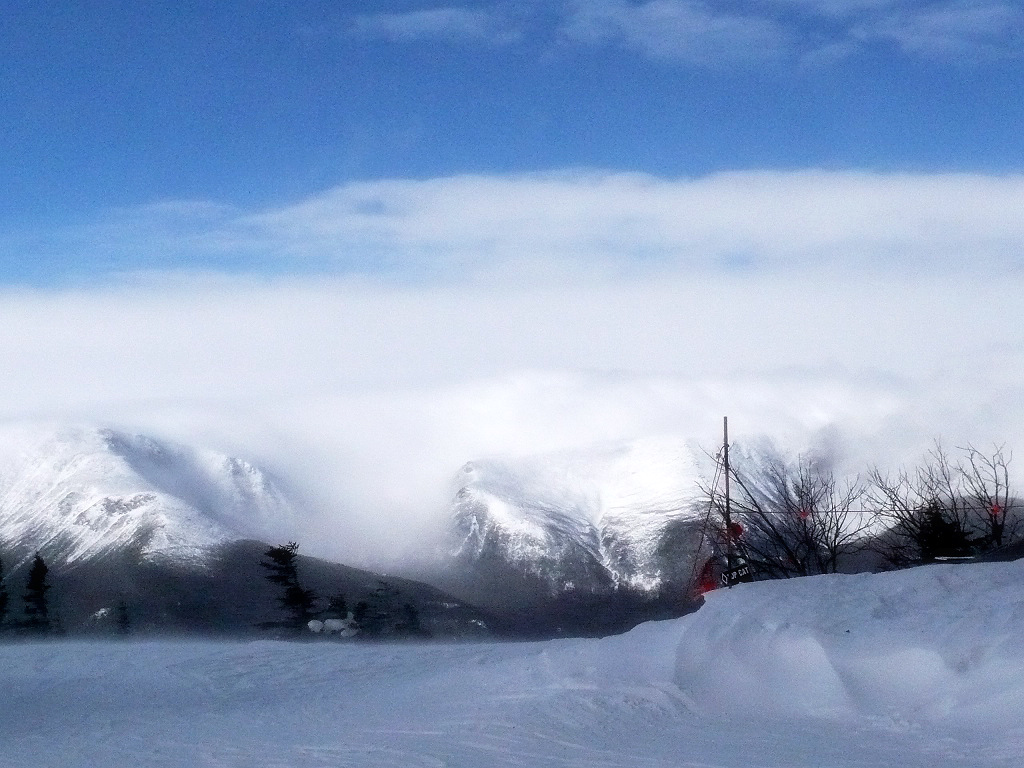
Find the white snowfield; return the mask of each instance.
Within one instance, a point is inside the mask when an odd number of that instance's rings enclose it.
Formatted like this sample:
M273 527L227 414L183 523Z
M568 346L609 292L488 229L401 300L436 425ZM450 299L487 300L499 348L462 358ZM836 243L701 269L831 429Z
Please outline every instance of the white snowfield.
M682 619L643 625L624 635L598 640L571 639L536 643L414 644L147 641L0 645L0 766L84 766L487 766L843 767L1024 766L1024 563L935 566L891 574L823 577L742 586L712 594L700 612Z

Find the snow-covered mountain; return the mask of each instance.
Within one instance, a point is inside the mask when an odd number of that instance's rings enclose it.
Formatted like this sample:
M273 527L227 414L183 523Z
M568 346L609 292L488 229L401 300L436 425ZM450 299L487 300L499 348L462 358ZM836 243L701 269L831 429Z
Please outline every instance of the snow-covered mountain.
M606 632L620 630L650 616L678 614L687 607L701 517L693 502L698 486L697 452L679 440L651 439L584 450L522 458L492 458L469 463L459 472L450 511L451 552L441 576L420 575L455 597L504 617L499 631L545 633L555 631ZM140 587L139 564L178 565L227 573L225 584L250 566L259 582L259 547L240 554L232 547L245 540L276 542L291 539L301 526L294 508L269 476L248 462L211 451L118 430L88 426L7 426L0 428L0 548L10 569L17 569L38 549L52 565L96 571L89 584L111 583L129 591ZM173 589L163 575L154 590L162 607Z
M243 538L278 539L291 527L294 514L291 505L266 474L243 460L148 437L101 428L82 426L43 427L18 425L0 429L0 544L23 551L42 550L52 559L71 564L135 548L143 558L198 562L216 545Z
M683 587L691 575L701 516L694 503L698 490L698 452L692 446L674 439L649 439L588 450L516 459L491 458L465 464L457 481L451 513L455 560L473 574L472 581L501 581L500 574L518 573L551 595L623 592L652 596L667 588Z

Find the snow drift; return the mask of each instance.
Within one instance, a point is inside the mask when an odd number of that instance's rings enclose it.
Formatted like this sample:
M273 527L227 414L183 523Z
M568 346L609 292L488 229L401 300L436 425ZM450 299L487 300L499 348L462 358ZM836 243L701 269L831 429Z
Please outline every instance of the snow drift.
M762 582L711 593L698 613L679 622L676 680L698 710L723 714L839 718L857 715L897 722L949 722L986 728L1018 726L1024 707L1024 560L1011 563L929 566L885 574L829 575L778 582Z

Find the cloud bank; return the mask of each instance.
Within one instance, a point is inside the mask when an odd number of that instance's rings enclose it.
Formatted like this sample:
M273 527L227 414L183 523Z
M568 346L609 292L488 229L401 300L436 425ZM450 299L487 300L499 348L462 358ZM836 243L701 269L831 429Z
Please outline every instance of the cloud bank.
M937 435L954 445L969 440L1024 445L1024 325L1021 318L1024 179L1014 176L802 172L739 172L686 180L598 172L351 183L292 204L254 211L187 201L120 211L86 226L38 234L31 247L66 248L83 267L114 266L76 287L6 288L0 293L0 419L100 422L210 447L254 460L284 477L312 511L296 536L317 552L368 565L393 558L440 528L454 476L463 462L485 456L586 450L597 445L665 435L714 446L725 414L738 441L768 434L797 449L826 444L852 468L911 457Z
M165 203L120 211L91 224L6 242L6 248L41 251L69 263L110 264L123 270L201 268L223 271L317 271L412 280L522 277L525 281L560 272L577 276L670 271L831 272L1020 273L1024 251L1024 175L913 174L807 170L731 172L696 178L669 179L641 174L578 171L507 176L458 176L433 179L350 182L298 202L260 210L245 210L203 202Z
M655 279L616 279L573 287L504 285L399 286L342 279L229 279L117 285L88 290L7 294L0 302L0 354L7 364L0 395L0 417L8 421L47 420L96 422L196 444L251 459L282 477L310 512L294 535L312 551L367 565L396 558L440 531L458 468L469 459L569 451L654 436L678 437L713 447L724 415L729 415L737 441L767 434L798 450L825 443L856 471L868 461L895 461L912 456L937 435L956 445L966 440L1021 445L1024 434L1024 331L1019 319L1020 279L993 284L985 280L768 280L665 276Z

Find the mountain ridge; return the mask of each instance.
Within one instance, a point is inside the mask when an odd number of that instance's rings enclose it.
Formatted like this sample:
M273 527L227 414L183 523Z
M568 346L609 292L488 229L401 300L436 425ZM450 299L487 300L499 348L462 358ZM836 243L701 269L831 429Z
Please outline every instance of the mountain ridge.
M107 428L75 425L50 427L8 427L0 437L0 538L23 549L46 552L52 558L69 563L99 557L121 549L137 550L142 557L189 561L200 565L209 549L233 540L248 538L278 539L294 521L296 512L268 475L244 460L155 438Z
M695 505L700 455L692 444L667 437L604 445L594 449L520 458L493 458L467 463L456 478L449 523L453 571L443 583L449 591L486 608L514 613L548 613L556 625L566 615L576 616L568 624L591 623L590 613L598 626L623 625L654 616L691 610L690 585L702 518Z
M261 612L255 594L274 602L260 584L264 575L256 564L269 543L297 540L299 510L279 488L274 477L243 459L127 431L85 425L8 426L0 431L0 544L8 572L19 570L38 550L61 578L74 571L90 588L72 587L81 602L104 610L116 596L103 582L109 577L118 594L135 595L146 621L179 625L243 627L224 600L245 602L250 620ZM698 470L693 446L664 438L603 445L593 449L515 458L492 457L467 463L455 477L448 522L451 545L432 572L401 574L436 587L460 603L489 612L488 624L502 633L541 636L557 632L597 634L624 629L649 617L675 615L694 607L688 593L698 526L691 498ZM315 566L359 591L381 575L336 563ZM179 605L192 605L198 617L191 621ZM205 596L200 603L174 580ZM214 595L218 578L227 595ZM88 589L106 595L98 603Z

